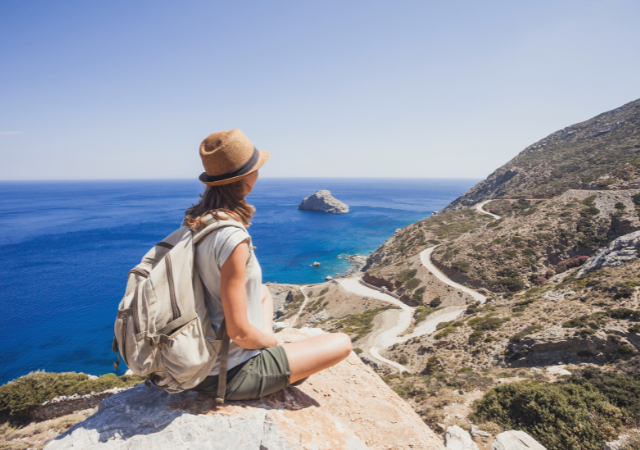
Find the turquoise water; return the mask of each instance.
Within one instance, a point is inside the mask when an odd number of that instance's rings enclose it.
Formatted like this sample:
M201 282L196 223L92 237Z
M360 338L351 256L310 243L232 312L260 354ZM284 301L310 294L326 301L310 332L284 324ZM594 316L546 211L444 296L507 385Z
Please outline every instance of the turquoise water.
M96 374L109 373L114 355L110 349L115 311L124 290L127 273L149 248L179 226L185 209L197 200L203 186L196 180L155 180L151 181L28 182L0 182L0 336L3 342L0 352L0 384L37 369L49 371L79 371ZM371 252L395 231L440 209L475 184L479 180L421 179L260 179L248 200L258 209L250 230L263 271L264 280L288 283L314 283L349 268L344 256ZM335 197L350 206L350 213L341 215L296 210L301 199L320 189L329 189ZM314 260L322 263L319 268L308 267Z

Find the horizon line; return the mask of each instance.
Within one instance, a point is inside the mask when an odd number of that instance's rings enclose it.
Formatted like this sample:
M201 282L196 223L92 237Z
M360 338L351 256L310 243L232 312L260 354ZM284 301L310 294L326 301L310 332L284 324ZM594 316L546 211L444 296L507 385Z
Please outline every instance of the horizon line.
M123 181L195 181L199 182L198 178L80 178L76 179L0 179L0 183L6 183L15 182L26 183L31 182L35 183L52 182L84 182ZM429 179L448 180L481 180L487 178L473 177L377 177L373 176L369 177L351 177L329 176L290 177L285 176L279 177L266 176L258 178L261 180L290 179L340 179L344 180L349 179L408 180L425 180Z

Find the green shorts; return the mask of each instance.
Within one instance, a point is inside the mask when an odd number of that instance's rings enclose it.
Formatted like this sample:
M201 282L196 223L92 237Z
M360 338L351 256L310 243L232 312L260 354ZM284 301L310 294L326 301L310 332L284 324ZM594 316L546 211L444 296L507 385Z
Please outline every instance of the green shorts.
M287 357L282 345L262 350L259 354L251 358L245 362L227 371L227 384L225 394L227 400L244 400L260 398L281 390L290 385L290 371ZM211 396L216 396L218 385L218 375L208 377L193 389ZM294 385L299 384L305 380L301 380Z

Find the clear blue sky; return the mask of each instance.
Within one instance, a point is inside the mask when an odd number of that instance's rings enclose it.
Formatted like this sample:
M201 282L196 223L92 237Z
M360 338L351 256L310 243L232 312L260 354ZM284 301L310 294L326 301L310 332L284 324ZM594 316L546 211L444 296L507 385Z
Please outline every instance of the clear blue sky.
M562 127L587 119L640 97L640 2L631 0L591 1L292 1L34 1L6 0L0 3L0 180L19 179L194 178L202 171L198 153L199 142L211 132L240 127L259 148L272 152L272 158L262 172L262 176L453 177L484 177L530 144Z

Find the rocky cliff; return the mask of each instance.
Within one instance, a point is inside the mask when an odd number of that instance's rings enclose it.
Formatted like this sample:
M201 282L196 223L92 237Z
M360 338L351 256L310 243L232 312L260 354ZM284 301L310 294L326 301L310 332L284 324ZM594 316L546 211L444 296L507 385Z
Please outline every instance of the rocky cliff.
M492 173L489 177L472 188L445 208L442 212L452 211L470 207L482 201L504 197L511 198L518 196L548 198L562 193L568 189L627 189L640 187L640 99L585 121L562 129L529 146L513 159Z
M212 399L194 392L169 395L156 388L148 389L143 385L115 395L102 402L97 413L48 444L46 450L75 448L184 449L204 448L211 449L283 450L290 449L308 450L367 449L444 449L442 442L409 406L389 388L375 373L353 354L345 361L312 377L300 387L292 387L262 399L242 402L230 401L220 406ZM280 341L291 341L306 337L302 331L289 330L287 334L278 334Z
M333 197L330 191L326 190L321 190L303 199L298 208L300 210L315 211L329 213L349 213L349 208L347 205Z

